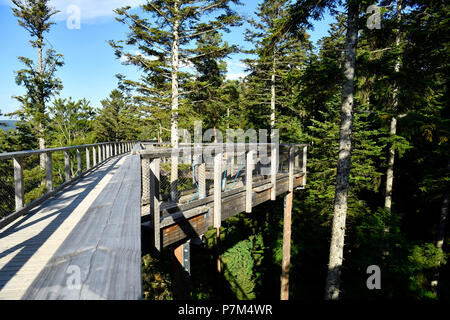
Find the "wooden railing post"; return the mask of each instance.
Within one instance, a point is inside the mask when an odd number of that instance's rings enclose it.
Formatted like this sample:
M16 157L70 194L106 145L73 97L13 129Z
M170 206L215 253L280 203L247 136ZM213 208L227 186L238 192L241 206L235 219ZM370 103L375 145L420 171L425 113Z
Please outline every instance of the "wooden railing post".
M206 191L206 165L203 159L198 167L198 178L197 176L199 187L199 199L201 199L205 198L207 194Z
M302 180L302 187L304 188L306 186L307 170L306 165L307 167L307 146L304 146L303 149L303 156L302 169L303 175L304 173Z
M76 149L77 161L77 175L81 175L82 171L82 166L81 153L80 149Z
M178 202L178 164L179 160L178 153L178 149L176 152L172 151L171 160L171 165L170 186L170 195L171 201L176 202L174 203Z
M253 175L252 175L254 167L254 157L255 151L250 149L247 153L246 164L246 184L245 182L246 190L246 212L248 213L252 212L252 196L253 190L252 192L253 187L252 185L253 179Z
M19 157L18 158L14 157L13 159L14 171L15 194L15 206L16 212L24 207L24 190L23 169L23 164L22 159L23 158Z
M93 166L96 166L97 164L96 149L94 145L92 148L93 162Z
M88 146L86 149L85 147L86 157L86 170L89 170L91 166L90 163L90 151Z
M51 152L47 152L46 155L46 163L45 161L46 167L46 186L47 192L53 191L53 183L52 178L53 180L52 165L52 154Z
M142 188L141 201L141 205L143 205L151 203L151 196L150 191L152 188L150 185L151 174L150 171L150 159L147 157L142 157L141 160L141 178ZM150 213L152 213L152 209L150 207Z
M289 177L289 181L288 188L289 192L293 192L294 180L294 167L295 163L294 152L295 151L294 147L290 147L289 150L288 167Z
M221 201L222 175L223 173L222 168L223 154L222 150L217 150L220 148L216 148L216 153L214 157L214 228L220 228L221 224L221 205L222 205Z
M160 175L160 158L156 158L151 161L150 166L150 213L153 214L154 230L154 241L155 247L159 252L161 249L160 223L160 201L159 197Z
M272 142L271 145L271 185L272 183L271 192L271 200L276 200L276 184L278 168L278 145Z
M69 150L65 150L64 153L65 172L65 180L66 182L70 180L71 179L70 164L70 152Z

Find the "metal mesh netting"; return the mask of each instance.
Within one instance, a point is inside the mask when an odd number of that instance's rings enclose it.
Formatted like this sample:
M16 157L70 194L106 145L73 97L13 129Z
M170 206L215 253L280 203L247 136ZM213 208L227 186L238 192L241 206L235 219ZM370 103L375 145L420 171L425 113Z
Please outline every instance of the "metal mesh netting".
M5 160L0 160L0 219L4 217L10 213L14 212L15 206L14 176L13 165L13 159L7 159Z
M35 154L22 157L24 193L24 202L25 206L52 190L47 190L45 179L46 175L45 168L40 167L40 154ZM15 211L15 196L13 159L0 160L0 219ZM65 172L65 160L63 151L57 151L52 153L52 180L53 190L66 181ZM80 172L87 170L86 153L86 148L80 149L80 158L79 160L76 149L69 150L70 167L69 170L70 180L79 174L78 161L80 160ZM90 165L92 166L92 155Z

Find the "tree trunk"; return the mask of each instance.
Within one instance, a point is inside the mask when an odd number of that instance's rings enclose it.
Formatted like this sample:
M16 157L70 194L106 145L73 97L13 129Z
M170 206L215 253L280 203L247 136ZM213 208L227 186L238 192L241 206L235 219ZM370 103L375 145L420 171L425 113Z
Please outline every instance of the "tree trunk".
M174 0L174 19L173 32L172 55L172 101L171 105L172 113L171 136L171 144L173 148L178 148L178 117L179 95L178 68L179 70L179 28L180 24L179 15L179 9L180 5L179 0ZM171 158L171 190L170 192L172 201L177 202L178 200L178 158L177 154L173 154Z
M39 77L42 77L42 46L43 38L39 36L38 43L38 71ZM46 145L45 140L43 135L44 133L43 123L38 123L38 128L37 126L38 134L38 138L39 148L41 149L45 149ZM40 154L40 165L41 169L45 169L46 156L43 152L43 154ZM40 107L44 110L39 110L45 113L45 108L44 101L42 101L43 105ZM45 184L45 180L43 180L42 183Z
M179 17L179 0L174 1L174 12L175 18L173 28L172 58L172 99L171 106L172 114L171 137L171 143L173 147L178 147L178 117L179 95L178 68L179 70L179 28L180 24Z
M394 170L395 150L392 144L389 149L389 153L387 174L385 194L385 209L391 212L392 202L392 190L393 186ZM393 101L392 110L394 114L397 112L398 102L398 88L396 84L393 93ZM397 120L394 115L391 120L390 127L390 137L394 136L396 134L397 126ZM401 0L397 0L397 23L400 24L401 20L401 9L402 7ZM401 36L400 30L397 30L395 42L397 48L400 44ZM397 74L400 69L400 58L398 58L395 65L394 69Z
M273 58L272 72L271 81L271 111L270 122L271 130L272 132L275 127L275 109L276 105L275 104L276 102L275 97L276 99L275 84L275 55Z
M342 102L340 132L340 142L337 168L336 187L334 205L334 212L332 226L332 233L329 258L328 273L326 283L325 300L335 300L339 299L340 276L342 267L347 207L347 200L349 185L349 179L351 160L351 140L353 121L353 104L356 49L358 31L355 22L357 15L357 7L351 3L348 4L345 62L344 69L345 80L342 90Z

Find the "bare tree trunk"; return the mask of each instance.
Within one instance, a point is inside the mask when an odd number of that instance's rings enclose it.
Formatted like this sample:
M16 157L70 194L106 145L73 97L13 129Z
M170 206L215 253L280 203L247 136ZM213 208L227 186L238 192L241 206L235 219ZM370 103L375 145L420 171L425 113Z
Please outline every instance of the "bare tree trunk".
M44 128L42 123L38 123L37 132L38 130L38 137L39 149L45 149L46 145L46 143L44 137ZM42 44L43 38L39 36L38 43L38 69L39 77L42 77ZM41 155L40 153L40 169L45 170L46 157L46 153L42 153ZM44 101L42 101L43 105L41 107L43 108L43 112L45 112L45 108ZM45 186L45 179L43 179L41 183Z
M180 5L179 0L174 0L174 16L175 18L173 28L172 58L172 103L171 107L172 111L171 136L171 144L173 148L178 147L178 117L179 95L178 68L179 70L179 28L180 24L179 17L179 11ZM178 156L174 154L171 158L172 163L171 166L171 201L178 202L178 191L177 193L178 185Z
M270 122L272 132L275 127L275 114L276 102L275 81L275 55L273 58L272 72L271 81L271 111Z
M179 13L179 0L174 1L174 7L175 19L173 27L173 32L172 55L172 101L171 105L172 113L171 136L171 142L173 147L178 147L178 117L179 95L178 68L179 70L179 23L180 25L179 17L177 17Z
M385 209L391 212L392 202L392 194L394 174L394 170L395 150L392 144L389 149L389 154L387 174L385 194ZM394 114L397 110L398 104L398 89L397 84L393 91L393 103L392 110ZM396 134L397 126L397 120L394 115L391 120L390 127L390 135L391 137ZM397 0L397 23L400 24L401 18L401 11L402 5L401 0ZM400 30L397 30L395 42L397 48L400 44L401 36ZM400 58L398 58L395 65L394 69L397 74L400 69Z
M332 233L329 258L328 273L326 282L325 295L325 300L335 300L339 299L340 276L342 267L346 219L347 211L347 200L349 185L349 179L351 160L351 140L353 121L353 106L354 82L357 38L358 32L355 22L357 15L357 7L351 3L348 3L345 62L344 69L345 81L342 90L342 102L340 132L340 142L337 168L336 187L334 205L334 212L332 226Z

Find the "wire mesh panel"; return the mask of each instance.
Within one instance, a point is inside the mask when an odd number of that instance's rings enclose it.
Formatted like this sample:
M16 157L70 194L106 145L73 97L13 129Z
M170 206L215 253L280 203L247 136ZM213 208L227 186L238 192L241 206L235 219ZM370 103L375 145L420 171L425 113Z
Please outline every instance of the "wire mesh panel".
M13 159L6 159L4 160L0 160L0 219L15 211L15 199L14 180Z
M27 205L33 201L44 195L46 191L45 180L45 167L41 167L40 162L40 155L39 154L35 155L31 155L23 158L23 167L24 189L24 193L25 205Z

